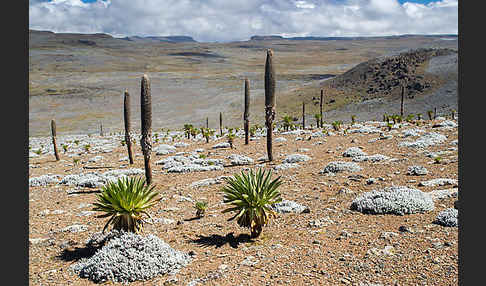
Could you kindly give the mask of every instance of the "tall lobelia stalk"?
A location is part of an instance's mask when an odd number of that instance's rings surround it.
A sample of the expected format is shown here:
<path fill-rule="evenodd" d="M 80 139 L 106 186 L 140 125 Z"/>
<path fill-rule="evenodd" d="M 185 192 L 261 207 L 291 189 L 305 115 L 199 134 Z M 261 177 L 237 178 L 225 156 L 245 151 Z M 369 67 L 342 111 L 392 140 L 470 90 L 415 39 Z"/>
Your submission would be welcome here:
<path fill-rule="evenodd" d="M 222 125 L 223 118 L 222 117 L 222 112 L 220 112 L 219 119 L 219 124 L 220 134 L 221 138 L 223 136 Z"/>
<path fill-rule="evenodd" d="M 56 124 L 54 119 L 51 120 L 51 125 L 52 141 L 54 149 L 54 153 L 56 160 L 57 161 L 61 160 L 60 159 L 57 147 L 56 140 Z"/>
<path fill-rule="evenodd" d="M 245 81 L 245 85 L 244 102 L 244 120 L 245 140 L 245 145 L 248 145 L 249 143 L 249 104 L 250 104 L 249 100 L 250 96 L 249 85 L 249 81 L 246 77 Z"/>
<path fill-rule="evenodd" d="M 206 121 L 206 128 L 209 129 L 209 119 L 207 116 Z"/>
<path fill-rule="evenodd" d="M 305 102 L 303 102 L 302 105 L 302 128 L 304 131 L 305 127 Z"/>
<path fill-rule="evenodd" d="M 401 101 L 400 116 L 402 116 L 403 118 L 404 114 L 404 85 L 402 85 L 401 88 Z"/>
<path fill-rule="evenodd" d="M 320 126 L 322 129 L 323 125 L 323 91 L 321 88 L 320 99 Z"/>
<path fill-rule="evenodd" d="M 151 113 L 152 109 L 151 104 L 151 94 L 150 81 L 147 75 L 144 74 L 141 81 L 141 127 L 142 133 L 141 142 L 141 146 L 144 157 L 145 167 L 145 172 L 147 185 L 150 185 L 152 182 L 152 174 L 151 170 L 150 161 L 152 145 L 151 138 L 152 118 Z"/>
<path fill-rule="evenodd" d="M 128 91 L 129 90 L 125 90 L 124 95 L 124 115 L 125 135 L 125 139 L 127 147 L 128 152 L 129 162 L 131 164 L 133 164 L 133 160 L 132 147 L 130 133 L 131 126 L 130 119 L 130 97 Z"/>
<path fill-rule="evenodd" d="M 265 88 L 265 123 L 267 131 L 267 146 L 268 160 L 273 162 L 272 145 L 273 121 L 275 118 L 275 72 L 273 64 L 273 52 L 271 49 L 267 49 L 267 56 L 265 66 L 264 84 Z"/>

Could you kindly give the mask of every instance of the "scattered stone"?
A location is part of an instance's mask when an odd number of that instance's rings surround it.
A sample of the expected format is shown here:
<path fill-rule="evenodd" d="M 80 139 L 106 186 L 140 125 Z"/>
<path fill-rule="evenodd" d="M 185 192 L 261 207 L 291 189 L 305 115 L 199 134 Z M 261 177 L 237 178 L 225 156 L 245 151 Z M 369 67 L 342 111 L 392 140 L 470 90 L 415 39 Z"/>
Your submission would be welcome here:
<path fill-rule="evenodd" d="M 271 209 L 279 213 L 310 213 L 310 209 L 306 206 L 297 203 L 293 201 L 287 200 L 283 200 L 279 203 L 277 203 L 270 206 Z"/>
<path fill-rule="evenodd" d="M 444 120 L 444 121 L 437 123 L 432 126 L 432 128 L 444 127 L 451 128 L 455 128 L 459 125 L 453 121 L 449 120 Z"/>
<path fill-rule="evenodd" d="M 184 148 L 189 146 L 189 144 L 187 143 L 181 142 L 177 142 L 173 144 L 174 147 L 179 148 Z"/>
<path fill-rule="evenodd" d="M 352 190 L 345 188 L 340 189 L 337 193 L 339 195 L 353 194 L 354 192 Z"/>
<path fill-rule="evenodd" d="M 410 227 L 406 226 L 402 226 L 404 225 L 400 226 L 398 230 L 401 232 L 414 233 L 414 232 Z"/>
<path fill-rule="evenodd" d="M 436 178 L 438 179 L 427 180 L 429 181 L 424 181 L 419 183 L 419 186 L 441 186 L 450 185 L 457 186 L 458 182 L 456 179 L 444 178 Z"/>
<path fill-rule="evenodd" d="M 242 265 L 249 266 L 253 266 L 257 264 L 258 262 L 258 261 L 255 257 L 250 255 L 251 256 L 246 257 L 240 264 Z"/>
<path fill-rule="evenodd" d="M 397 237 L 398 235 L 397 233 L 393 232 L 382 232 L 379 238 L 382 239 L 388 240 L 392 238 L 393 237 Z"/>
<path fill-rule="evenodd" d="M 448 198 L 457 198 L 458 196 L 458 189 L 456 188 L 450 188 L 452 189 L 436 190 L 427 193 L 432 197 L 433 200 L 436 200 Z"/>
<path fill-rule="evenodd" d="M 334 223 L 334 221 L 332 221 L 328 216 L 323 218 L 313 220 L 308 223 L 309 228 L 310 227 L 313 227 L 320 228 Z"/>
<path fill-rule="evenodd" d="M 48 241 L 50 239 L 48 238 L 29 238 L 29 244 L 32 245 L 38 245 Z"/>
<path fill-rule="evenodd" d="M 64 228 L 60 229 L 61 232 L 69 232 L 74 233 L 83 232 L 87 230 L 89 228 L 85 225 L 75 224 L 73 225 L 71 225 Z"/>
<path fill-rule="evenodd" d="M 421 166 L 409 166 L 407 170 L 407 174 L 410 175 L 419 176 L 423 175 L 427 175 L 428 174 L 428 170 L 425 167 Z"/>
<path fill-rule="evenodd" d="M 202 187 L 216 184 L 220 184 L 224 182 L 224 178 L 230 178 L 227 176 L 220 176 L 218 177 L 205 179 L 191 183 L 190 187 L 194 188 L 198 188 Z"/>
<path fill-rule="evenodd" d="M 88 163 L 92 163 L 97 162 L 103 160 L 104 157 L 100 155 L 98 156 L 93 157 L 88 160 Z"/>
<path fill-rule="evenodd" d="M 97 213 L 96 211 L 91 211 L 87 210 L 89 211 L 82 211 L 77 214 L 77 216 L 83 217 L 85 216 L 89 216 L 93 215 Z"/>
<path fill-rule="evenodd" d="M 286 138 L 282 137 L 277 137 L 279 138 L 275 138 L 274 141 L 274 142 L 278 143 L 282 142 L 286 142 L 288 140 Z"/>
<path fill-rule="evenodd" d="M 160 223 L 165 225 L 170 224 L 176 223 L 174 222 L 176 221 L 171 219 L 160 217 L 159 218 L 155 218 L 151 221 L 154 223 Z"/>
<path fill-rule="evenodd" d="M 378 179 L 372 178 L 368 178 L 366 181 L 367 184 L 369 185 L 374 184 L 377 180 Z"/>
<path fill-rule="evenodd" d="M 416 189 L 412 189 L 404 186 L 392 186 L 379 191 L 373 191 L 362 194 L 352 201 L 351 210 L 355 210 L 367 214 L 393 214 L 400 215 L 427 212 L 434 209 L 434 203 L 432 199 L 428 194 Z"/>

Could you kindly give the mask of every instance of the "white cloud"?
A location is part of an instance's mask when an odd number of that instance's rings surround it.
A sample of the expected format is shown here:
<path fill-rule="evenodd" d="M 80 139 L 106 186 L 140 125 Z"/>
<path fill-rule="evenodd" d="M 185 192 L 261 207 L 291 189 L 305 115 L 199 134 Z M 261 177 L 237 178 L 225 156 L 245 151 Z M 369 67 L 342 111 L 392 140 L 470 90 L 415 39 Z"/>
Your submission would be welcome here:
<path fill-rule="evenodd" d="M 118 36 L 147 35 L 189 35 L 199 41 L 220 41 L 245 40 L 254 35 L 297 35 L 320 36 L 370 36 L 374 35 L 458 33 L 458 0 L 445 0 L 422 4 L 407 2 L 401 5 L 395 0 L 269 0 L 228 1 L 224 0 L 173 0 L 159 1 L 155 0 L 135 1 L 131 0 L 101 1 L 90 3 L 84 3 L 80 0 L 54 0 L 49 2 L 29 0 L 29 25 L 30 29 L 49 30 L 56 32 L 106 33 Z"/>

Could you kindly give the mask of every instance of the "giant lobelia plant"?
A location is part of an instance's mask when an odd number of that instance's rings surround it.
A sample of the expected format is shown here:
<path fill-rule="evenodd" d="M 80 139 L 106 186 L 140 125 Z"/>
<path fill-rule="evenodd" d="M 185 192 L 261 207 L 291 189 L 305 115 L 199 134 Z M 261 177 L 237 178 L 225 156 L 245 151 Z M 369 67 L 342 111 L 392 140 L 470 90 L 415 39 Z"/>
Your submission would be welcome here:
<path fill-rule="evenodd" d="M 272 175 L 271 170 L 263 172 L 260 168 L 256 173 L 252 170 L 246 173 L 242 171 L 240 175 L 236 173 L 233 177 L 225 178 L 226 184 L 222 189 L 224 196 L 224 203 L 231 206 L 222 212 L 236 212 L 236 214 L 227 221 L 236 219 L 239 226 L 250 228 L 252 238 L 258 237 L 262 231 L 262 227 L 266 225 L 271 217 L 275 216 L 275 212 L 269 206 L 282 201 L 278 188 L 282 183 L 280 176 L 272 180 Z"/>
<path fill-rule="evenodd" d="M 93 211 L 105 212 L 97 217 L 100 218 L 110 217 L 103 229 L 103 233 L 111 223 L 114 230 L 138 233 L 143 231 L 143 220 L 142 215 L 146 215 L 151 218 L 150 214 L 146 210 L 153 206 L 162 198 L 155 198 L 159 193 L 153 190 L 156 186 L 146 185 L 144 177 L 136 178 L 121 178 L 116 181 L 110 182 L 105 185 L 101 188 L 101 192 L 97 197 L 97 202 L 93 203 L 94 206 Z"/>

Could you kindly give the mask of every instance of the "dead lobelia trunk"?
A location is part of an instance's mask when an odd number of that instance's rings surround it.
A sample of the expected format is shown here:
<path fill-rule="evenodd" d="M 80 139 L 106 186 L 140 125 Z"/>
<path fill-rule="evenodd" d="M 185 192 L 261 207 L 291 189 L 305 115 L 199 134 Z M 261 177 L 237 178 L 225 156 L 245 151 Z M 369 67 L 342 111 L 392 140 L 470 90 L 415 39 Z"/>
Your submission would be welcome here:
<path fill-rule="evenodd" d="M 56 160 L 57 161 L 61 160 L 60 159 L 57 147 L 56 140 L 56 124 L 54 119 L 51 120 L 51 125 L 52 141 L 54 149 L 54 153 Z"/>
<path fill-rule="evenodd" d="M 130 118 L 130 97 L 128 91 L 129 90 L 125 90 L 124 95 L 124 115 L 125 135 L 125 139 L 127 147 L 128 154 L 129 160 L 129 164 L 133 164 L 133 157 L 131 140 L 130 131 L 131 127 Z"/>
<path fill-rule="evenodd" d="M 265 66 L 264 84 L 265 88 L 265 123 L 267 131 L 267 152 L 269 161 L 273 161 L 272 146 L 273 121 L 275 118 L 275 73 L 273 63 L 273 52 L 271 49 L 267 49 L 267 56 Z"/>
<path fill-rule="evenodd" d="M 149 185 L 152 183 L 152 175 L 150 163 L 151 151 L 152 147 L 151 136 L 152 121 L 151 110 L 152 112 L 151 103 L 151 94 L 150 81 L 147 75 L 144 74 L 141 81 L 141 127 L 142 133 L 141 142 L 141 146 L 144 158 L 145 166 L 146 183 Z"/>
<path fill-rule="evenodd" d="M 245 145 L 248 145 L 249 143 L 249 103 L 250 105 L 249 99 L 250 95 L 249 90 L 249 80 L 247 79 L 245 79 L 245 84 L 244 103 L 244 121 L 245 141 Z"/>

